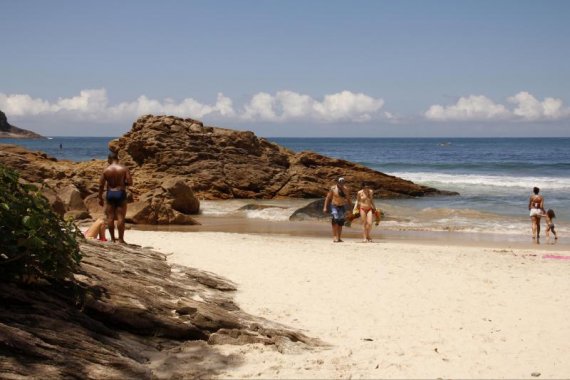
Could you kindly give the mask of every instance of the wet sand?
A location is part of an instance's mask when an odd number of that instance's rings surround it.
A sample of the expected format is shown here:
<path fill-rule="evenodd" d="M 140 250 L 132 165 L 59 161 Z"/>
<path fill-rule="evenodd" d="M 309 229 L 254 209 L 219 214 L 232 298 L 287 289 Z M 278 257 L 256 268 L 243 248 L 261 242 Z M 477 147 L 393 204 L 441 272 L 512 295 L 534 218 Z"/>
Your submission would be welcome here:
<path fill-rule="evenodd" d="M 530 224 L 526 235 L 522 231 L 520 235 L 493 233 L 481 233 L 450 231 L 387 230 L 385 230 L 381 222 L 379 226 L 372 226 L 372 239 L 379 241 L 398 241 L 422 244 L 449 244 L 463 246 L 506 248 L 530 248 L 539 247 L 547 251 L 570 251 L 570 240 L 562 236 L 557 240 L 541 238 L 538 245 L 530 237 Z M 194 218 L 203 224 L 194 226 L 165 226 L 133 225 L 128 227 L 136 230 L 182 232 L 222 232 L 273 235 L 283 235 L 302 238 L 307 237 L 332 238 L 330 223 L 326 220 L 298 221 L 270 221 L 259 219 L 230 216 L 209 216 L 199 215 Z M 348 240 L 360 240 L 362 236 L 362 226 L 357 220 L 351 227 L 343 227 L 343 239 Z"/>

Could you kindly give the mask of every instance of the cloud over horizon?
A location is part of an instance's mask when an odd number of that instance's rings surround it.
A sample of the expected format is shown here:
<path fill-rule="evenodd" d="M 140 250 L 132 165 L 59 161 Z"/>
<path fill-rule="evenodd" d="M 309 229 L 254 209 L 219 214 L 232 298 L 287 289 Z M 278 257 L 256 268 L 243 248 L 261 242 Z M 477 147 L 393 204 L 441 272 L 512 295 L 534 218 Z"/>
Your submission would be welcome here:
<path fill-rule="evenodd" d="M 444 106 L 438 104 L 430 106 L 428 110 L 424 113 L 424 117 L 429 120 L 436 121 L 499 121 L 503 120 L 516 121 L 546 121 L 559 120 L 570 117 L 570 108 L 565 106 L 562 100 L 556 98 L 548 97 L 541 101 L 536 98 L 531 94 L 525 91 L 521 91 L 515 95 L 508 98 L 507 101 L 514 106 L 510 109 L 505 105 L 496 103 L 487 97 L 482 95 L 472 95 L 459 98 L 456 103 L 452 105 Z"/>
<path fill-rule="evenodd" d="M 203 103 L 193 98 L 186 98 L 179 101 L 169 98 L 158 100 L 142 95 L 134 100 L 110 104 L 106 89 L 84 89 L 78 95 L 53 101 L 33 97 L 27 94 L 5 94 L 0 92 L 0 109 L 8 115 L 9 119 L 22 120 L 37 120 L 63 122 L 79 122 L 104 123 L 124 122 L 129 123 L 144 114 L 171 115 L 201 119 L 208 118 L 210 122 L 286 123 L 307 122 L 326 124 L 339 123 L 362 123 L 380 121 L 392 124 L 413 123 L 418 118 L 402 116 L 396 116 L 391 112 L 384 110 L 385 101 L 381 98 L 375 98 L 363 93 L 355 93 L 347 90 L 325 95 L 319 100 L 308 95 L 287 90 L 279 91 L 274 94 L 259 92 L 240 105 L 235 105 L 233 100 L 219 92 L 216 99 L 212 104 Z M 423 113 L 422 119 L 438 122 L 540 122 L 570 119 L 570 108 L 560 98 L 546 97 L 541 101 L 527 91 L 521 91 L 515 95 L 507 98 L 505 104 L 497 103 L 485 95 L 472 95 L 460 97 L 455 104 L 446 105 L 434 104 Z"/>
<path fill-rule="evenodd" d="M 326 123 L 343 122 L 362 122 L 377 119 L 386 119 L 385 113 L 379 113 L 384 105 L 384 99 L 374 98 L 365 94 L 347 91 L 326 95 L 319 101 L 309 96 L 291 91 L 280 91 L 273 95 L 263 92 L 257 93 L 243 106 L 236 108 L 231 98 L 219 93 L 214 104 L 204 104 L 192 98 L 186 98 L 178 102 L 173 99 L 167 98 L 161 101 L 143 95 L 132 101 L 123 102 L 110 106 L 106 89 L 86 89 L 80 91 L 79 95 L 68 98 L 59 98 L 54 102 L 24 94 L 8 94 L 0 93 L 0 109 L 13 118 L 53 117 L 59 120 L 104 122 L 129 121 L 146 114 L 165 114 L 183 117 L 203 118 L 207 116 L 217 120 L 223 120 L 257 122 L 282 122 L 309 121 Z"/>

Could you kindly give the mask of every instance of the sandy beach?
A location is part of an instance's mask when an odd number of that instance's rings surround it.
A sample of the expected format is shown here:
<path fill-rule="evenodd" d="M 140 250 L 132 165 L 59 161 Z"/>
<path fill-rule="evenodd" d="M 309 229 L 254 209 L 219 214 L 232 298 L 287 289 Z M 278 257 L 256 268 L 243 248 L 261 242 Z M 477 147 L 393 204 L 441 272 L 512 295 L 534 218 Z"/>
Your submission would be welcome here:
<path fill-rule="evenodd" d="M 361 243 L 354 237 L 341 244 L 333 244 L 328 235 L 323 237 L 213 232 L 170 232 L 128 230 L 128 242 L 152 247 L 167 254 L 170 262 L 209 271 L 227 278 L 239 285 L 235 300 L 244 311 L 300 330 L 327 343 L 329 347 L 295 350 L 283 353 L 261 345 L 237 346 L 223 345 L 215 347 L 224 355 L 236 354 L 244 359 L 240 365 L 221 369 L 220 378 L 558 378 L 570 377 L 570 325 L 568 321 L 570 306 L 570 254 L 565 246 L 481 246 L 457 243 L 379 240 L 374 243 Z"/>

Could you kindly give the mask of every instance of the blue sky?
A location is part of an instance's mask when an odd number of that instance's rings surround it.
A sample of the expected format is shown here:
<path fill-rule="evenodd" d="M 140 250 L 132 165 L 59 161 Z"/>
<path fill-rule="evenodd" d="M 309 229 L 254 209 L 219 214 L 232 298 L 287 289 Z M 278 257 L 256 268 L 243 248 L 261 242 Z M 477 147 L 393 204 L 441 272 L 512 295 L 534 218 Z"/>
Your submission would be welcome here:
<path fill-rule="evenodd" d="M 167 114 L 197 118 L 216 126 L 251 130 L 262 136 L 527 136 L 570 136 L 570 1 L 244 1 L 21 1 L 0 0 L 0 106 L 13 124 L 49 135 L 122 135 L 136 118 L 144 113 Z"/>

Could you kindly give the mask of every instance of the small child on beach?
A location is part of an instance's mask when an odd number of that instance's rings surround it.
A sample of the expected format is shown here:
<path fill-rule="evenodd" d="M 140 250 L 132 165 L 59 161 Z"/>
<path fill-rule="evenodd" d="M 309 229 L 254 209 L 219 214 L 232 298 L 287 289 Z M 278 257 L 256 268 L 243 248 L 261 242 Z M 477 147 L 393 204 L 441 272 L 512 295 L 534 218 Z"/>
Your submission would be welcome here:
<path fill-rule="evenodd" d="M 557 239 L 558 239 L 557 235 L 555 231 L 555 226 L 553 222 L 553 220 L 556 216 L 554 211 L 550 208 L 546 213 L 545 215 L 546 219 L 546 237 L 549 238 L 550 236 L 550 231 L 552 232 L 556 240 Z"/>

